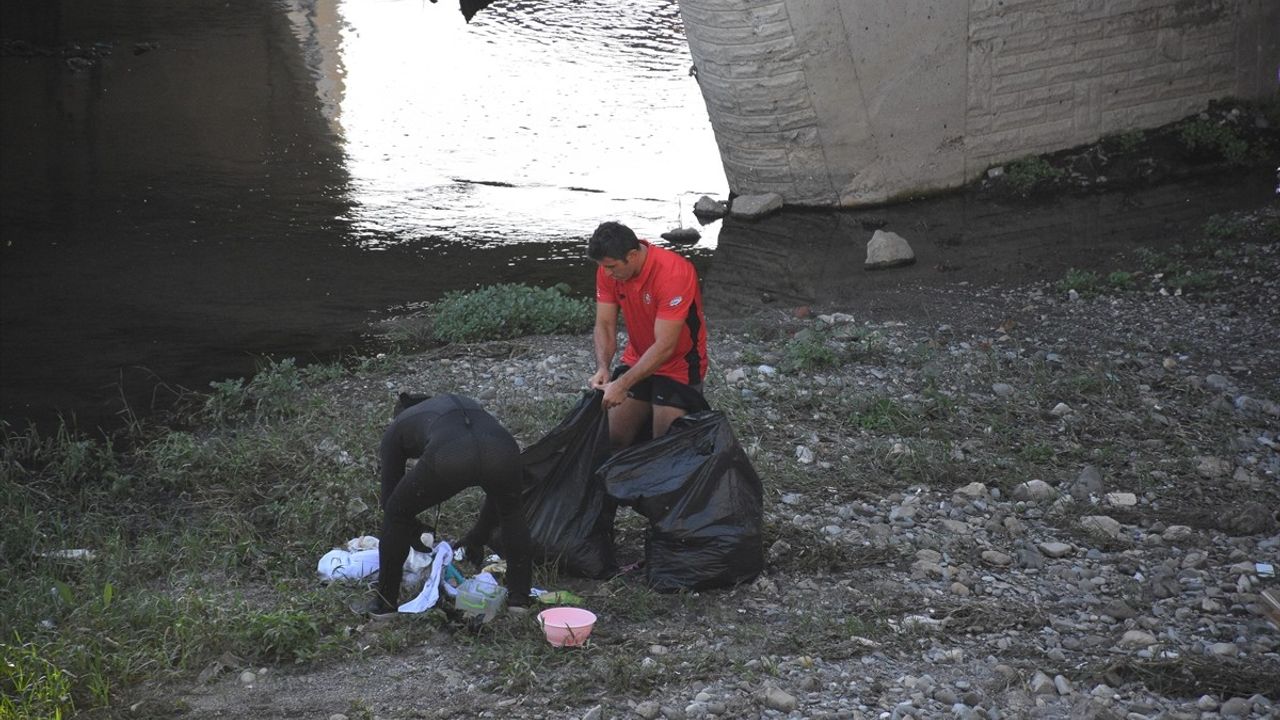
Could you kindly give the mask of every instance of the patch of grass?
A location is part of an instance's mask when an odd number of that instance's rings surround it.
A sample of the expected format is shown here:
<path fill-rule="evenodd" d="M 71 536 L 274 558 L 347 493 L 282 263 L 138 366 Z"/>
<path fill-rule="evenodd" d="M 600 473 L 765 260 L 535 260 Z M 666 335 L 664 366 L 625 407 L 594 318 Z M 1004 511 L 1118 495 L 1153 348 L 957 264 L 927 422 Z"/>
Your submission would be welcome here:
<path fill-rule="evenodd" d="M 1037 156 L 1033 156 L 1019 159 L 1009 163 L 1006 167 L 1004 176 L 1008 184 L 1018 193 L 1027 194 L 1041 186 L 1054 181 L 1062 177 L 1064 173 L 1061 169 L 1055 168 L 1044 158 Z"/>
<path fill-rule="evenodd" d="M 1106 284 L 1111 288 L 1118 290 L 1131 290 L 1136 286 L 1136 282 L 1134 274 L 1126 271 L 1114 271 L 1109 273 L 1106 279 Z"/>
<path fill-rule="evenodd" d="M 1102 284 L 1101 278 L 1096 272 L 1071 268 L 1066 273 L 1064 278 L 1057 283 L 1057 287 L 1060 292 L 1068 292 L 1073 290 L 1082 295 L 1090 295 L 1098 292 Z"/>
<path fill-rule="evenodd" d="M 850 414 L 849 421 L 853 426 L 863 430 L 878 432 L 894 435 L 909 435 L 918 432 L 923 422 L 915 410 L 902 404 L 894 398 L 881 396 L 864 399 Z"/>
<path fill-rule="evenodd" d="M 20 642 L 14 645 L 0 643 L 0 705 L 0 718 L 48 718 L 56 720 L 71 716 L 75 709 L 71 694 L 71 678 L 66 672 L 43 656 L 39 648 L 32 644 Z"/>
<path fill-rule="evenodd" d="M 1215 214 L 1206 220 L 1203 226 L 1203 231 L 1207 237 L 1216 240 L 1223 240 L 1237 237 L 1246 229 L 1246 222 L 1241 218 Z"/>
<path fill-rule="evenodd" d="M 1238 134 L 1236 130 L 1227 124 L 1197 118 L 1186 123 L 1179 128 L 1178 136 L 1185 149 L 1193 154 L 1212 155 L 1234 164 L 1243 164 L 1248 154 L 1248 142 Z"/>
<path fill-rule="evenodd" d="M 1119 153 L 1131 153 L 1140 147 L 1145 138 L 1145 133 L 1141 130 L 1130 130 L 1105 136 L 1101 141 L 1105 147 Z"/>
<path fill-rule="evenodd" d="M 530 334 L 577 333 L 589 330 L 594 320 L 595 307 L 588 299 L 568 297 L 562 288 L 540 288 L 519 284 L 502 284 L 482 288 L 476 291 L 448 293 L 433 306 L 433 334 L 437 340 L 455 343 L 508 339 Z"/>
<path fill-rule="evenodd" d="M 1216 273 L 1206 270 L 1196 270 L 1164 277 L 1164 284 L 1171 289 L 1186 291 L 1201 291 L 1211 289 L 1218 285 L 1219 277 Z"/>
<path fill-rule="evenodd" d="M 839 357 L 829 344 L 829 332 L 815 327 L 800 330 L 785 346 L 781 369 L 787 373 L 810 372 L 835 366 L 839 362 Z"/>

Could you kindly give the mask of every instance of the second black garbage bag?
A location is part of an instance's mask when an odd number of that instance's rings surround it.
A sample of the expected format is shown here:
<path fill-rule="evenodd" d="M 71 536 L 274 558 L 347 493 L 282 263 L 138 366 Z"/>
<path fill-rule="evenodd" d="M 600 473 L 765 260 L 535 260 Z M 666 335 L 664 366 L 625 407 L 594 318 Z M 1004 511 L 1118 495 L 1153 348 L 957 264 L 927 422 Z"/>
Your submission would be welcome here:
<path fill-rule="evenodd" d="M 706 411 L 680 417 L 665 436 L 621 451 L 596 471 L 610 497 L 630 506 L 651 522 L 645 549 L 647 583 L 658 592 L 698 590 L 735 585 L 755 578 L 763 568 L 763 485 L 722 412 Z"/>

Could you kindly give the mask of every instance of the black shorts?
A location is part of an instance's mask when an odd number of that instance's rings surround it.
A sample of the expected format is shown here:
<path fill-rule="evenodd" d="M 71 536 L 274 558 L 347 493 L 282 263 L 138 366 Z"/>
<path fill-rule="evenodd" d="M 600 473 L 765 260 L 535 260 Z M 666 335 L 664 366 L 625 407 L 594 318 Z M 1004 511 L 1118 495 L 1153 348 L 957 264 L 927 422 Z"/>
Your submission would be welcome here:
<path fill-rule="evenodd" d="M 655 405 L 679 408 L 691 412 L 696 412 L 710 409 L 709 405 L 702 394 L 702 383 L 688 385 L 665 376 L 652 375 L 633 386 L 628 393 L 630 397 Z M 613 372 L 611 380 L 615 380 L 631 368 L 626 365 L 619 365 Z"/>

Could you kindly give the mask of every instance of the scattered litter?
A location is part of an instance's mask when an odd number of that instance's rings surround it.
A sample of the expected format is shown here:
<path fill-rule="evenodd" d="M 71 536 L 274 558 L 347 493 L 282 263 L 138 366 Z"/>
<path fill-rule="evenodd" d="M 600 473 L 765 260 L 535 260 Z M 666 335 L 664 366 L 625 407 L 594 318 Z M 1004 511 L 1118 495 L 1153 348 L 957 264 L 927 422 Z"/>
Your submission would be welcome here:
<path fill-rule="evenodd" d="M 581 597 L 569 591 L 562 590 L 558 591 L 542 592 L 537 595 L 537 601 L 542 604 L 551 605 L 581 605 L 584 601 Z"/>
<path fill-rule="evenodd" d="M 80 549 L 65 549 L 42 553 L 43 557 L 62 559 L 79 560 L 90 560 L 94 559 L 95 555 L 93 551 L 88 549 L 78 548 Z"/>
<path fill-rule="evenodd" d="M 1259 562 L 1255 564 L 1255 570 L 1258 576 L 1264 578 L 1270 578 L 1275 577 L 1275 569 L 1273 564 Z"/>

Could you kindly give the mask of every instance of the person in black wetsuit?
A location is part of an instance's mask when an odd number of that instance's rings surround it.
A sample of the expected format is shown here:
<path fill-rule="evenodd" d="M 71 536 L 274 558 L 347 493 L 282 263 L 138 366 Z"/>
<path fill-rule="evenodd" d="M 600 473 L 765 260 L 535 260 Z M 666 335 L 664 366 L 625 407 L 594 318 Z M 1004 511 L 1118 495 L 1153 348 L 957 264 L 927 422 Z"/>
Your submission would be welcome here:
<path fill-rule="evenodd" d="M 355 610 L 375 616 L 389 616 L 397 611 L 404 564 L 411 546 L 421 546 L 419 537 L 424 528 L 416 515 L 470 487 L 481 486 L 486 495 L 478 518 L 471 530 L 459 541 L 469 560 L 480 562 L 486 541 L 495 525 L 499 527 L 507 561 L 508 606 L 527 607 L 531 581 L 531 541 L 522 506 L 522 470 L 519 447 L 512 435 L 473 399 L 451 394 L 428 396 L 401 394 L 395 418 L 382 435 L 380 450 L 381 476 L 381 505 L 385 515 L 379 549 L 379 575 L 377 591 Z M 413 468 L 405 473 L 408 458 L 419 458 Z"/>

